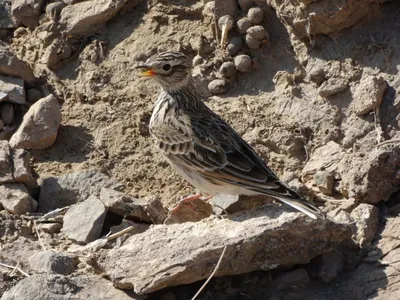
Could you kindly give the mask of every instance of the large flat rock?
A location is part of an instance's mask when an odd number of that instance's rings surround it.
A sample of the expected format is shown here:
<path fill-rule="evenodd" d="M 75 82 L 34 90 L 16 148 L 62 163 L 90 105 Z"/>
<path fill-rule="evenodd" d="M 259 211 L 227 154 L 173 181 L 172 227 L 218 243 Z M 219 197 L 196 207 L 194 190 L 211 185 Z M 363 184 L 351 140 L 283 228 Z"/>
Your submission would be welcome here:
<path fill-rule="evenodd" d="M 104 267 L 106 272 L 117 287 L 134 290 L 138 294 L 149 293 L 170 286 L 190 283 L 207 278 L 213 270 L 225 245 L 228 247 L 216 276 L 233 275 L 259 270 L 268 270 L 278 267 L 306 263 L 312 258 L 335 247 L 342 241 L 351 237 L 350 225 L 338 224 L 328 220 L 313 220 L 299 213 L 287 212 L 287 207 L 283 208 L 276 205 L 266 205 L 256 210 L 231 216 L 225 219 L 209 218 L 199 222 L 168 225 L 155 225 L 143 233 L 131 237 L 119 248 L 111 250 L 105 260 Z"/>

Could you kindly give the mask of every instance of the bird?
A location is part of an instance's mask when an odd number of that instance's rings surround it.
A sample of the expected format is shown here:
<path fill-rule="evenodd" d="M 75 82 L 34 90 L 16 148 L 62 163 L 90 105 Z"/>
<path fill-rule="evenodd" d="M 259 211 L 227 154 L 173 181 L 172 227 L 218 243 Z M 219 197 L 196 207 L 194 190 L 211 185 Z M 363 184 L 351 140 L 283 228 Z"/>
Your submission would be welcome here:
<path fill-rule="evenodd" d="M 149 122 L 149 131 L 156 146 L 174 169 L 186 180 L 202 193 L 180 200 L 189 202 L 199 198 L 203 195 L 229 194 L 234 195 L 267 195 L 296 209 L 314 219 L 326 218 L 319 209 L 309 202 L 303 199 L 292 189 L 280 180 L 255 151 L 231 126 L 205 104 L 197 89 L 191 73 L 192 67 L 190 59 L 184 53 L 168 51 L 153 55 L 147 61 L 136 63 L 135 68 L 139 71 L 138 76 L 154 79 L 162 89 L 154 105 L 152 115 Z"/>

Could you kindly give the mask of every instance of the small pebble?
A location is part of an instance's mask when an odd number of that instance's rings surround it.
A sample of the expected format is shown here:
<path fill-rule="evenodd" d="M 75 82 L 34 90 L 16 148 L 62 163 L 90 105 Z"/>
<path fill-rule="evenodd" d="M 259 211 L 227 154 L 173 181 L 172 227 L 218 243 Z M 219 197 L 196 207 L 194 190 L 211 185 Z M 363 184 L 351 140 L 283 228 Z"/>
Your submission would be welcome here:
<path fill-rule="evenodd" d="M 261 23 L 263 19 L 263 10 L 259 7 L 252 7 L 254 8 L 250 8 L 247 15 L 251 23 L 257 25 Z"/>
<path fill-rule="evenodd" d="M 250 70 L 252 62 L 251 58 L 247 55 L 241 54 L 243 55 L 240 55 L 236 56 L 234 62 L 237 70 L 241 72 L 247 72 Z"/>
<path fill-rule="evenodd" d="M 0 119 L 3 121 L 4 125 L 10 125 L 13 123 L 14 119 L 14 108 L 12 104 L 7 102 L 1 105 L 0 114 Z"/>
<path fill-rule="evenodd" d="M 228 78 L 233 78 L 236 74 L 236 68 L 234 63 L 229 61 L 230 62 L 224 62 L 221 66 L 219 70 L 223 77 Z"/>
<path fill-rule="evenodd" d="M 262 39 L 268 38 L 268 35 L 266 31 L 263 26 L 257 25 L 249 28 L 246 33 L 254 38 L 260 40 L 264 40 Z"/>
<path fill-rule="evenodd" d="M 226 48 L 227 51 L 229 55 L 233 56 L 239 52 L 243 47 L 243 42 L 242 38 L 238 37 L 234 37 L 234 38 L 230 40 Z"/>
<path fill-rule="evenodd" d="M 37 101 L 42 98 L 42 93 L 38 89 L 32 88 L 30 89 L 28 89 L 26 94 L 27 100 L 27 101 L 31 103 L 35 103 Z"/>
<path fill-rule="evenodd" d="M 247 31 L 252 25 L 249 19 L 247 18 L 243 18 L 237 21 L 237 28 L 240 34 L 245 34 Z"/>
<path fill-rule="evenodd" d="M 208 88 L 211 93 L 215 95 L 220 94 L 222 94 L 226 92 L 228 88 L 229 84 L 228 83 L 225 79 L 214 79 L 208 84 Z"/>
<path fill-rule="evenodd" d="M 247 12 L 250 8 L 254 6 L 254 4 L 253 0 L 239 0 L 239 5 L 241 9 L 245 12 Z"/>
<path fill-rule="evenodd" d="M 261 41 L 257 39 L 256 39 L 250 35 L 248 33 L 246 36 L 246 43 L 248 47 L 248 48 L 252 49 L 256 49 L 260 48 L 261 44 Z"/>
<path fill-rule="evenodd" d="M 193 63 L 192 61 L 193 66 L 195 66 L 199 65 L 203 62 L 203 58 L 199 55 L 196 55 L 193 59 Z"/>

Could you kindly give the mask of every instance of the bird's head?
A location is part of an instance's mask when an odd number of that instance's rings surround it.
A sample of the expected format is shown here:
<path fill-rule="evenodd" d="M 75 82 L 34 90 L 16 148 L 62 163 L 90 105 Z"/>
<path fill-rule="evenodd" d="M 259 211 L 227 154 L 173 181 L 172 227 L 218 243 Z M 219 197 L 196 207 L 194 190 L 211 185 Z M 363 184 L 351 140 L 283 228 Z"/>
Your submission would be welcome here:
<path fill-rule="evenodd" d="M 138 63 L 135 67 L 140 70 L 139 76 L 146 77 L 150 77 L 158 82 L 165 91 L 175 91 L 189 84 L 191 80 L 191 64 L 189 58 L 181 52 L 164 52 L 152 56 L 144 63 Z"/>

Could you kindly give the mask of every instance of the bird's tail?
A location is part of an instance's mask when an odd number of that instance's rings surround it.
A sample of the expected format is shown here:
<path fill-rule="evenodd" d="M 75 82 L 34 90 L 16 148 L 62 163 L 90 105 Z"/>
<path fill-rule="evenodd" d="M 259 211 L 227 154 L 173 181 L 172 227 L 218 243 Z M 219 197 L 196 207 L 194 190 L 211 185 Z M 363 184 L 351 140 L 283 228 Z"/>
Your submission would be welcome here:
<path fill-rule="evenodd" d="M 278 200 L 302 212 L 310 217 L 314 219 L 324 219 L 326 218 L 324 214 L 316 207 L 314 206 L 310 203 L 304 200 L 300 199 L 296 199 L 288 198 L 280 196 L 275 196 Z"/>

